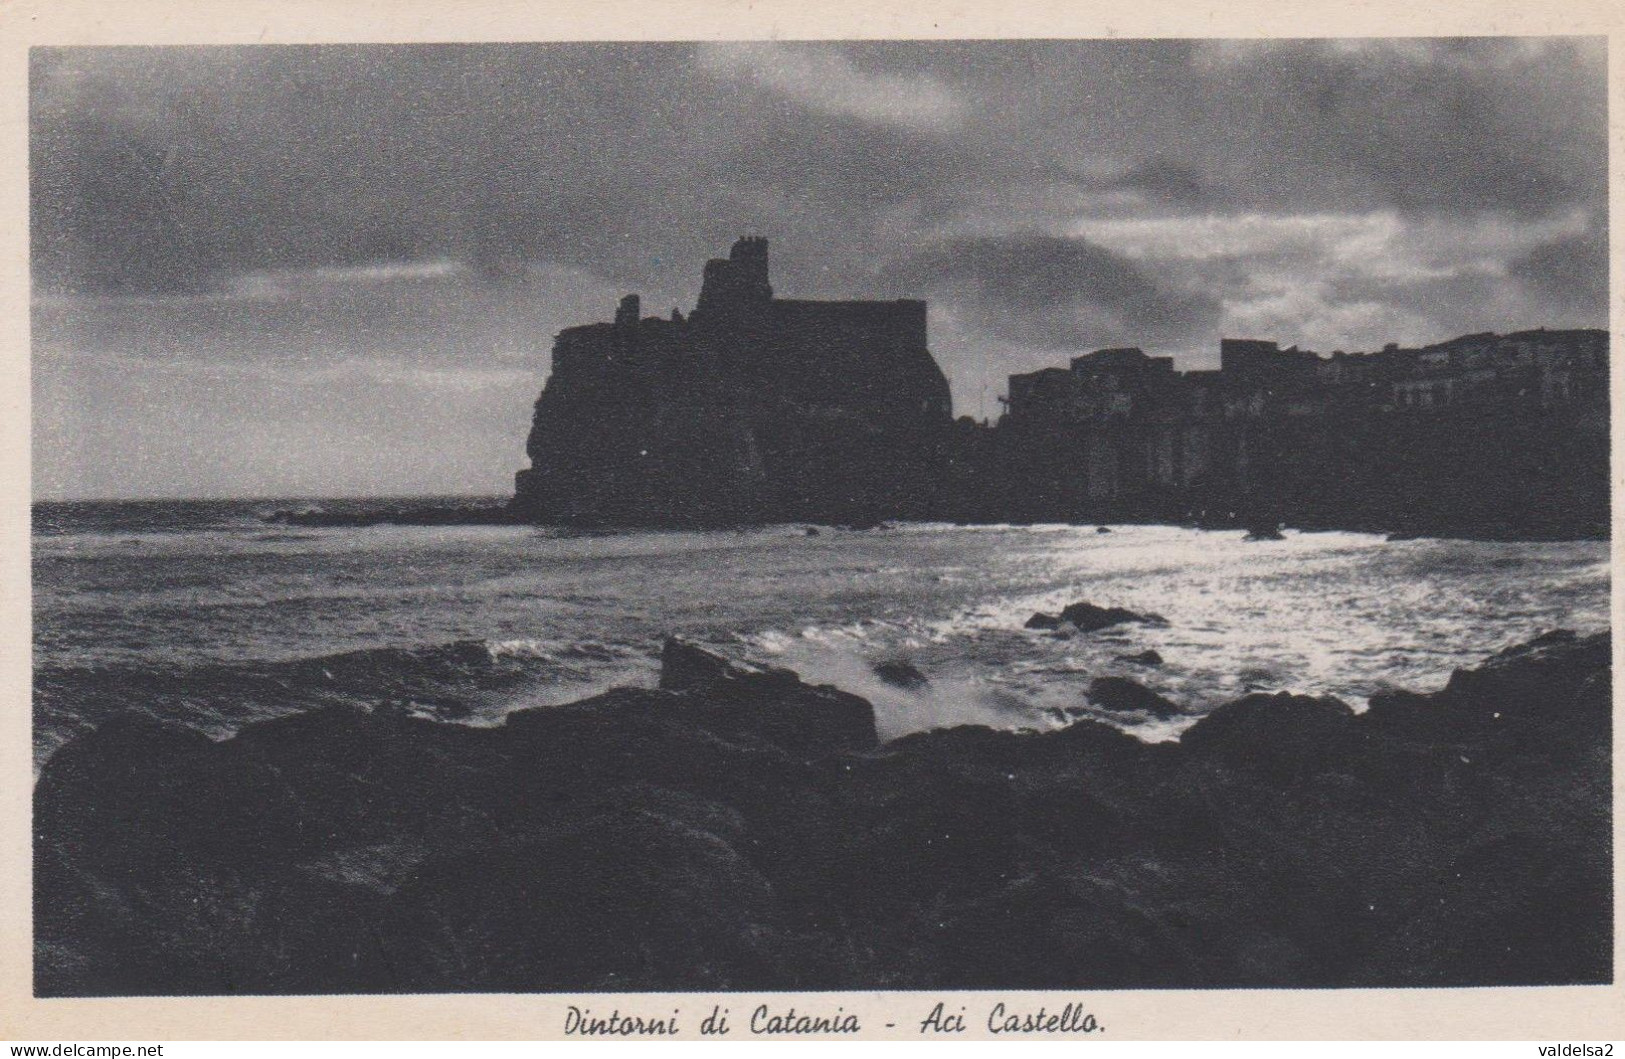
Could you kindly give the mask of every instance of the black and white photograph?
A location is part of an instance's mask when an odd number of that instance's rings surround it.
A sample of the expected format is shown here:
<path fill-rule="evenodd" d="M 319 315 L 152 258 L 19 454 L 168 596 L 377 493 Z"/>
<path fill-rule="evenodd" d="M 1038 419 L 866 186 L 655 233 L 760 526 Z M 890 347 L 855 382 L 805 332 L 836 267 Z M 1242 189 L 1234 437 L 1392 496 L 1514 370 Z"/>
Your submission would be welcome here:
<path fill-rule="evenodd" d="M 904 991 L 1342 990 L 1611 985 L 1615 978 L 1607 40 L 1604 36 L 1013 39 L 791 39 L 41 46 L 28 51 L 32 992 L 38 998 L 564 994 L 589 1033 L 597 994 L 795 994 L 733 1013 L 782 1035 L 851 1033 L 841 994 Z"/>

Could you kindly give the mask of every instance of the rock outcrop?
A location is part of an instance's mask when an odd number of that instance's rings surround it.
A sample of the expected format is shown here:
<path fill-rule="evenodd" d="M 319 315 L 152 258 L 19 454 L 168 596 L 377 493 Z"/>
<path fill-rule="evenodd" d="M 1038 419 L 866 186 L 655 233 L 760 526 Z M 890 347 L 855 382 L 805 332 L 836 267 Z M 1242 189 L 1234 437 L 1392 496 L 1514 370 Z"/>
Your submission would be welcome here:
<path fill-rule="evenodd" d="M 636 294 L 624 297 L 613 322 L 567 328 L 556 336 L 549 377 L 538 400 L 526 448 L 532 466 L 516 474 L 513 518 L 538 522 L 693 527 L 783 521 L 870 525 L 891 517 L 923 518 L 941 510 L 952 420 L 949 384 L 929 350 L 925 301 L 814 301 L 777 297 L 770 282 L 767 240 L 746 237 L 734 243 L 728 258 L 707 262 L 698 304 L 689 316 L 644 317 Z"/>
<path fill-rule="evenodd" d="M 920 689 L 929 685 L 929 679 L 917 666 L 905 660 L 897 659 L 879 661 L 872 667 L 876 675 L 889 685 L 909 689 Z"/>
<path fill-rule="evenodd" d="M 1081 632 L 1090 633 L 1122 624 L 1135 623 L 1160 626 L 1167 624 L 1166 619 L 1155 613 L 1142 614 L 1120 607 L 1102 607 L 1083 601 L 1069 604 L 1057 615 L 1037 611 L 1025 623 L 1024 628 L 1046 630 L 1062 629 L 1069 625 Z"/>
<path fill-rule="evenodd" d="M 1332 699 L 1256 694 L 1211 711 L 1176 743 L 1148 744 L 1089 720 L 1043 734 L 956 727 L 878 744 L 869 704 L 837 689 L 806 686 L 790 671 L 742 665 L 681 639 L 667 642 L 659 689 L 617 689 L 571 705 L 521 711 L 493 730 L 427 721 L 387 709 L 329 708 L 251 725 L 223 742 L 131 712 L 65 745 L 46 765 L 35 788 L 36 990 L 42 995 L 511 991 L 1535 985 L 1608 982 L 1612 966 L 1609 638 L 1551 634 L 1456 674 L 1437 695 L 1380 695 L 1363 715 Z"/>
<path fill-rule="evenodd" d="M 1177 704 L 1147 687 L 1127 678 L 1107 676 L 1095 679 L 1091 682 L 1088 693 L 1090 700 L 1097 705 L 1112 710 L 1133 710 L 1142 711 L 1159 718 L 1177 717 L 1183 712 Z"/>

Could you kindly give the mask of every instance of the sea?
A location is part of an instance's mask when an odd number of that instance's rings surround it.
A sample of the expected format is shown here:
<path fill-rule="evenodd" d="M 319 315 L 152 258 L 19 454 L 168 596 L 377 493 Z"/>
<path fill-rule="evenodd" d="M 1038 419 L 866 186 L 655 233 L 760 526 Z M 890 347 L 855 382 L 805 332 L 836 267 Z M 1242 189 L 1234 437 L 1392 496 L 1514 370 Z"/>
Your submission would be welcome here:
<path fill-rule="evenodd" d="M 1454 669 L 1554 628 L 1593 632 L 1609 627 L 1609 544 L 1392 540 L 1366 533 L 1287 531 L 1283 540 L 1247 541 L 1241 532 L 1157 526 L 900 524 L 865 530 L 791 525 L 699 532 L 588 532 L 502 525 L 299 527 L 268 521 L 291 509 L 360 516 L 390 510 L 383 500 L 39 502 L 33 509 L 34 759 L 36 770 L 67 740 L 120 711 L 134 709 L 223 738 L 254 720 L 335 704 L 389 705 L 449 724 L 499 725 L 510 711 L 568 703 L 616 685 L 654 686 L 663 639 L 672 633 L 860 694 L 873 701 L 882 738 L 958 724 L 1042 730 L 1093 717 L 1151 741 L 1173 739 L 1204 713 L 1249 691 L 1335 695 L 1359 710 L 1381 689 L 1438 690 Z M 1163 615 L 1167 625 L 1130 624 L 1079 636 L 1023 628 L 1030 615 L 1080 601 Z M 1179 705 L 1176 718 L 1105 708 L 1088 699 L 1092 679 L 1128 676 Z M 925 678 L 903 687 L 881 678 L 875 667 L 905 661 Z M 1155 650 L 1163 664 L 1149 667 L 1126 657 Z"/>

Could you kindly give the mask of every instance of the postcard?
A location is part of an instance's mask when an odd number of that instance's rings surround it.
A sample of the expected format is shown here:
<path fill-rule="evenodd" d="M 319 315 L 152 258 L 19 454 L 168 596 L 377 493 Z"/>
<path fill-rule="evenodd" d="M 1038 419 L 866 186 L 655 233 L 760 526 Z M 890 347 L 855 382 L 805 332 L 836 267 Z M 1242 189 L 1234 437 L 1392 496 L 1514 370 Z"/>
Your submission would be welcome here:
<path fill-rule="evenodd" d="M 5 56 L 21 237 L 8 244 L 14 475 L 8 479 L 5 1017 L 19 1039 L 664 1039 L 1609 1038 L 1625 1029 L 1618 975 L 1609 217 L 1621 14 L 1602 5 L 1376 5 L 953 9 L 914 5 L 512 5 L 481 14 L 418 3 L 208 7 L 178 2 L 10 9 Z"/>

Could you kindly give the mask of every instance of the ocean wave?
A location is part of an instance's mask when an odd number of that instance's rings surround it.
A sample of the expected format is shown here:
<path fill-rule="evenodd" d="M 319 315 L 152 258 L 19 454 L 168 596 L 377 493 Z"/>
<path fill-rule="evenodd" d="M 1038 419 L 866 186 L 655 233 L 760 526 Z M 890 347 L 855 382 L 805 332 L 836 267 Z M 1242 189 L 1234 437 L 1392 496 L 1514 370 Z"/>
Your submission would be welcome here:
<path fill-rule="evenodd" d="M 1143 711 L 1106 709 L 1091 703 L 1086 694 L 1092 675 L 1141 676 L 1135 667 L 1103 655 L 1091 658 L 1053 655 L 1035 645 L 1032 633 L 973 622 L 912 622 L 869 619 L 840 625 L 804 627 L 794 632 L 773 628 L 738 638 L 748 654 L 797 672 L 806 681 L 834 686 L 862 696 L 874 706 L 880 738 L 888 740 L 923 730 L 960 725 L 977 725 L 1005 729 L 1047 729 L 1088 717 L 1155 741 L 1172 737 L 1185 725 L 1149 718 Z M 1121 650 L 1128 637 L 1095 637 L 1096 651 Z M 1186 680 L 1172 672 L 1164 675 L 1183 693 Z"/>
<path fill-rule="evenodd" d="M 469 639 L 415 647 L 380 647 L 279 661 L 162 665 L 37 666 L 34 676 L 36 768 L 66 738 L 127 708 L 188 724 L 219 739 L 252 721 L 337 703 L 398 708 L 437 720 L 478 724 L 498 723 L 511 710 L 574 700 L 615 684 L 647 680 L 657 665 L 650 647 L 593 640 Z"/>

